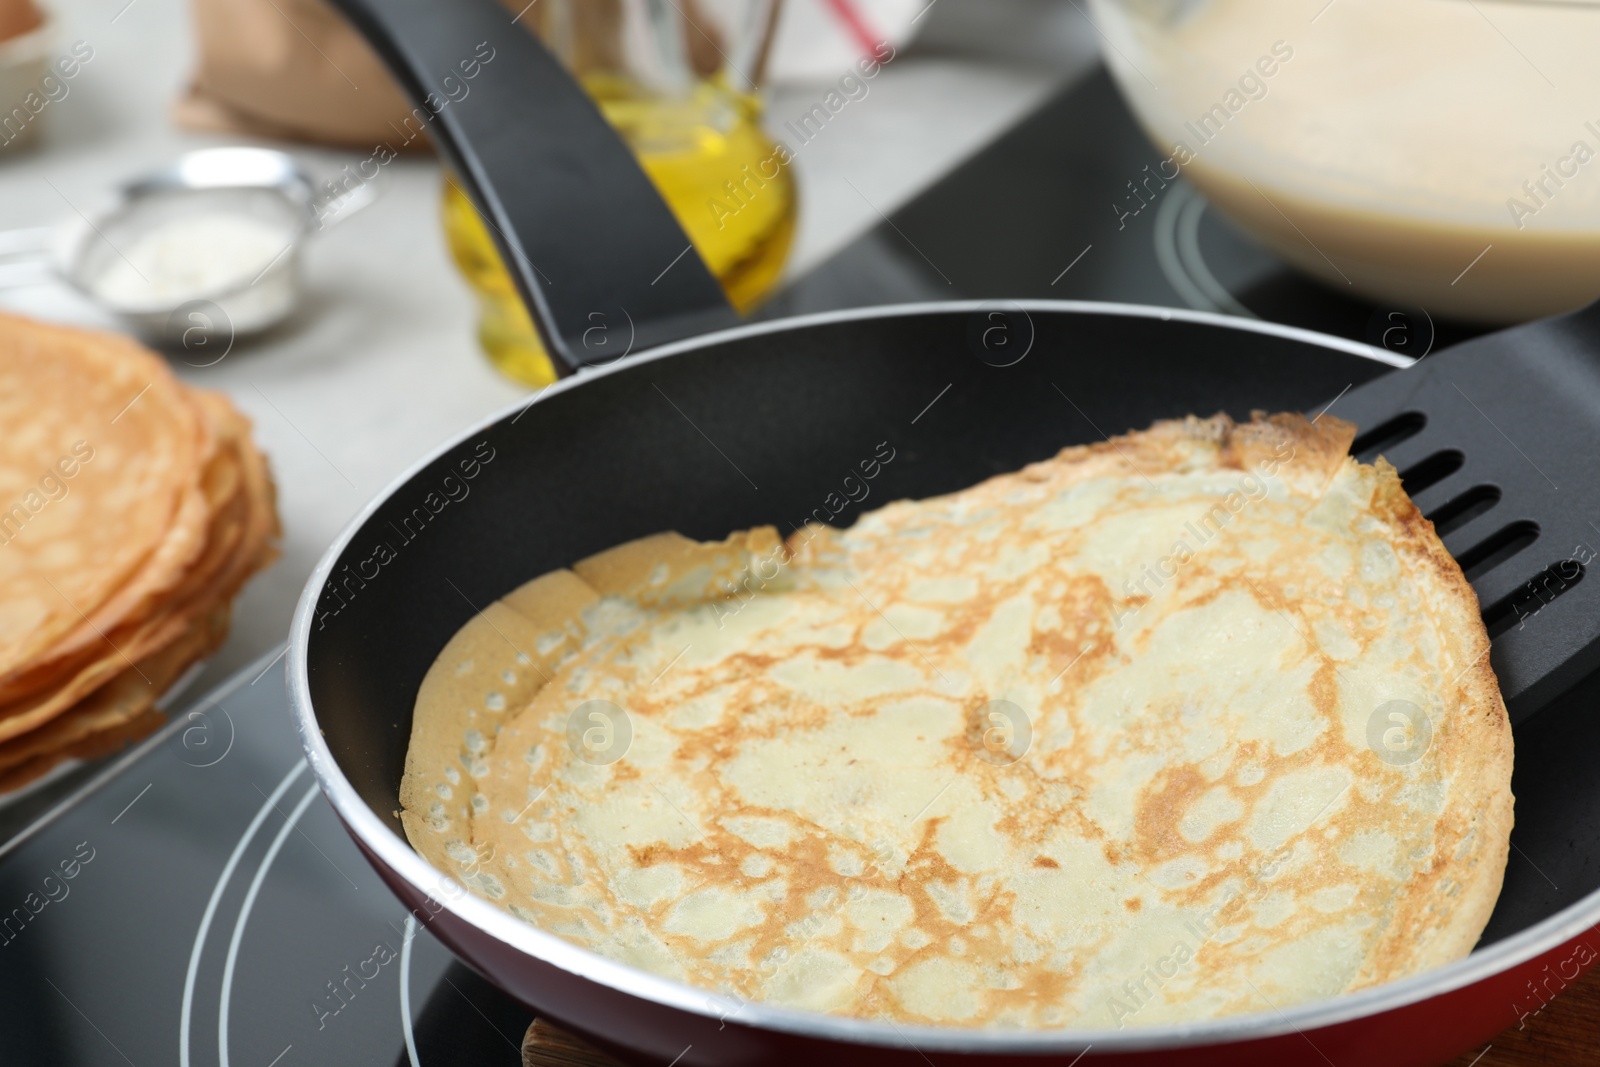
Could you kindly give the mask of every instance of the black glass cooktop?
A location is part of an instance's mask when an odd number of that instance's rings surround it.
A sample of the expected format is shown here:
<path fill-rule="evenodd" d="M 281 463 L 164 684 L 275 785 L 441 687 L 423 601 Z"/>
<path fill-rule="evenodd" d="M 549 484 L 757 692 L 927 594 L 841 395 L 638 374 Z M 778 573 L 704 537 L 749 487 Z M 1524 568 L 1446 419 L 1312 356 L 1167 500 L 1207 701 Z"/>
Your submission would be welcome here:
<path fill-rule="evenodd" d="M 339 826 L 304 765 L 289 717 L 281 662 L 266 662 L 176 717 L 164 732 L 112 766 L 65 808 L 0 850 L 0 1064 L 210 1067 L 514 1065 L 531 1014 L 461 966 L 427 933 L 418 932 Z M 1064 90 L 1024 123 L 771 303 L 768 315 L 886 302 L 964 297 L 1060 297 L 1188 306 L 1309 326 L 1417 355 L 1465 334 L 1406 309 L 1365 305 L 1301 279 L 1225 224 L 1183 181 L 1171 182 L 1134 214 L 1126 185 L 1156 160 L 1102 71 Z M 1551 774 L 1517 782 L 1519 853 L 1538 858 L 1509 869 L 1507 878 L 1550 882 L 1538 906 L 1547 914 L 1600 881 L 1600 873 L 1563 846 L 1561 822 L 1536 818 L 1544 795 L 1600 745 L 1600 717 L 1550 713 L 1518 736 L 1519 757 L 1534 751 Z M 1496 915 L 1490 939 L 1532 917 Z M 1590 685 L 1574 701 L 1600 696 Z"/>
<path fill-rule="evenodd" d="M 1162 158 L 1140 130 L 1102 67 L 1058 93 L 1034 114 L 810 275 L 795 282 L 763 310 L 769 317 L 872 304 L 975 298 L 1102 300 L 1187 308 L 1258 318 L 1364 341 L 1413 358 L 1481 332 L 1479 328 L 1431 319 L 1425 310 L 1401 305 L 1381 306 L 1334 291 L 1299 274 L 1230 225 L 1186 180 L 1161 181 L 1157 165 Z"/>
<path fill-rule="evenodd" d="M 281 661 L 262 665 L 178 716 L 155 738 L 111 768 L 87 794 L 0 857 L 0 1063 L 31 1065 L 286 1067 L 313 1064 L 426 1066 L 443 1064 L 518 1065 L 520 1040 L 533 1016 L 453 960 L 430 935 L 419 930 L 351 843 L 312 779 L 292 728 Z"/>

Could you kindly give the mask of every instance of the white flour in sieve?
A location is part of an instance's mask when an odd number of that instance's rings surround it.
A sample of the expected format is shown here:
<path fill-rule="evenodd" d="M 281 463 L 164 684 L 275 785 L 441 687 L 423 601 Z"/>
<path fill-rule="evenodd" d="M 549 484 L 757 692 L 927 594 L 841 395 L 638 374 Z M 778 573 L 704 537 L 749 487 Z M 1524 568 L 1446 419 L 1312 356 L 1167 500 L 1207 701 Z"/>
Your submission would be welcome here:
<path fill-rule="evenodd" d="M 163 220 L 124 247 L 90 286 L 94 295 L 111 306 L 128 308 L 175 304 L 248 285 L 289 249 L 297 235 L 289 226 L 239 213 L 211 212 Z"/>

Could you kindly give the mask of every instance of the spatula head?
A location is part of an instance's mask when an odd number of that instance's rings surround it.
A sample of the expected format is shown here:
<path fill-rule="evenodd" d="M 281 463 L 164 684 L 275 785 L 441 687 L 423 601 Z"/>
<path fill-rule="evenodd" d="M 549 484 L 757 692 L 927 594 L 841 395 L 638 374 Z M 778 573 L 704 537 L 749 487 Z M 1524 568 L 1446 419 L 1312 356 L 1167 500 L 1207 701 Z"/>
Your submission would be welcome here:
<path fill-rule="evenodd" d="M 1584 577 L 1600 549 L 1600 303 L 1578 312 L 1487 335 L 1423 358 L 1418 363 L 1352 389 L 1333 402 L 1332 412 L 1360 427 L 1353 451 L 1366 462 L 1381 454 L 1398 468 L 1407 491 L 1431 522 L 1477 592 L 1492 641 L 1491 659 L 1514 723 L 1523 721 L 1600 664 L 1600 581 Z"/>

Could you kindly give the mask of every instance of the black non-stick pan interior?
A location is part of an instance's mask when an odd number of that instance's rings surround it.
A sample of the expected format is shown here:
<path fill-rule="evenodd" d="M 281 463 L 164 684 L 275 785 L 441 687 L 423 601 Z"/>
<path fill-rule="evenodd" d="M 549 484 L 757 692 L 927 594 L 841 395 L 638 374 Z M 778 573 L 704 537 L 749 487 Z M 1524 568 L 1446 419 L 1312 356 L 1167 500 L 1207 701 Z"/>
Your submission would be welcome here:
<path fill-rule="evenodd" d="M 1188 412 L 1310 409 L 1386 368 L 1370 360 L 1279 336 L 1154 317 L 1035 311 L 1010 317 L 1036 333 L 1030 353 L 1014 366 L 992 367 L 977 356 L 968 334 L 986 322 L 980 312 L 934 312 L 836 322 L 746 337 L 621 369 L 553 394 L 469 438 L 410 478 L 356 532 L 321 593 L 307 657 L 314 703 L 333 753 L 375 814 L 391 819 L 416 691 L 427 668 L 449 637 L 477 610 L 528 579 L 629 539 L 668 529 L 707 540 L 765 522 L 786 533 L 811 516 L 846 526 L 865 507 L 952 491 L 1077 444 Z M 885 444 L 895 456 L 867 486 L 871 495 L 832 518 L 826 509 L 848 498 L 844 481 Z"/>
<path fill-rule="evenodd" d="M 305 663 L 317 721 L 340 768 L 375 815 L 398 831 L 397 796 L 417 686 L 444 643 L 473 613 L 523 582 L 621 542 L 667 529 L 706 540 L 763 523 L 787 532 L 809 517 L 847 526 L 865 507 L 952 491 L 1079 444 L 1189 413 L 1314 410 L 1386 369 L 1368 358 L 1288 332 L 1186 316 L 1038 306 L 1029 309 L 949 308 L 843 318 L 735 335 L 665 357 L 634 362 L 551 394 L 463 440 L 413 475 L 377 507 L 348 542 L 319 595 Z M 552 202 L 595 200 L 614 176 L 604 167 L 574 179 L 592 161 L 551 150 L 534 160 L 493 112 L 497 96 L 549 107 L 549 120 L 592 132 L 580 93 L 556 101 L 548 58 L 534 50 L 479 81 L 473 109 L 445 109 L 435 119 L 439 142 L 481 201 L 550 347 L 569 366 L 581 365 L 588 301 L 653 311 L 654 337 L 682 336 L 686 321 L 717 320 L 719 298 L 700 264 L 670 300 L 654 289 L 659 262 L 625 262 L 629 243 L 605 210 L 567 214 L 607 222 L 591 270 L 615 285 L 589 285 L 580 300 L 565 273 L 546 281 L 523 252 L 545 248 L 575 273 L 596 246 L 565 230 Z M 1600 778 L 1587 765 L 1600 740 L 1600 683 L 1590 678 L 1517 731 L 1517 827 L 1503 894 L 1484 940 L 1503 938 L 1573 902 L 1600 885 Z M 488 0 L 440 8 L 420 0 L 338 0 L 417 95 L 460 49 L 503 20 Z M 668 253 L 681 237 L 658 200 L 634 213 L 648 222 L 652 251 Z M 557 175 L 543 200 L 510 195 L 525 161 Z M 894 452 L 860 499 L 859 463 Z"/>
<path fill-rule="evenodd" d="M 1006 314 L 1019 346 L 1033 333 L 1031 351 L 1014 366 L 995 366 L 980 337 L 991 320 L 981 311 L 938 311 L 832 322 L 743 337 L 614 371 L 555 393 L 471 436 L 411 477 L 355 533 L 322 593 L 308 651 L 309 679 L 321 726 L 341 767 L 376 815 L 392 821 L 416 688 L 442 645 L 476 610 L 537 575 L 635 537 L 668 529 L 707 539 L 766 522 L 786 533 L 812 515 L 842 525 L 886 501 L 949 492 L 1077 444 L 1187 413 L 1315 410 L 1349 385 L 1383 372 L 1381 363 L 1288 337 L 1181 319 L 1034 309 Z M 1586 685 L 1532 722 L 1518 741 L 1518 843 L 1491 936 L 1503 936 L 1575 899 L 1597 884 L 1593 827 L 1600 821 L 1600 777 L 1584 768 L 1600 716 L 1570 712 L 1594 693 Z M 867 485 L 871 495 L 829 516 L 848 497 L 844 480 L 885 444 L 895 455 Z"/>

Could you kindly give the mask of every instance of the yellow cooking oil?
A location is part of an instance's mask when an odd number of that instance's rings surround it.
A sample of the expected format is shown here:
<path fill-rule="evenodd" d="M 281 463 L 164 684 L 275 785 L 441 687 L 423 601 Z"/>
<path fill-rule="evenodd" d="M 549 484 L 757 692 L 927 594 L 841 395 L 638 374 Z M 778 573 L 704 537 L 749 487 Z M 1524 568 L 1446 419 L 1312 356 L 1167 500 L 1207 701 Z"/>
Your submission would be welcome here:
<path fill-rule="evenodd" d="M 755 95 L 734 90 L 720 78 L 701 82 L 683 96 L 665 97 L 642 92 L 623 79 L 603 74 L 584 79 L 584 86 L 630 147 L 732 303 L 741 313 L 758 303 L 776 284 L 793 238 L 796 207 L 795 191 L 787 157 L 761 129 L 761 103 Z M 537 387 L 554 381 L 556 373 L 482 218 L 470 200 L 447 173 L 443 196 L 444 225 L 452 257 L 480 300 L 479 341 L 494 365 L 514 380 Z"/>

